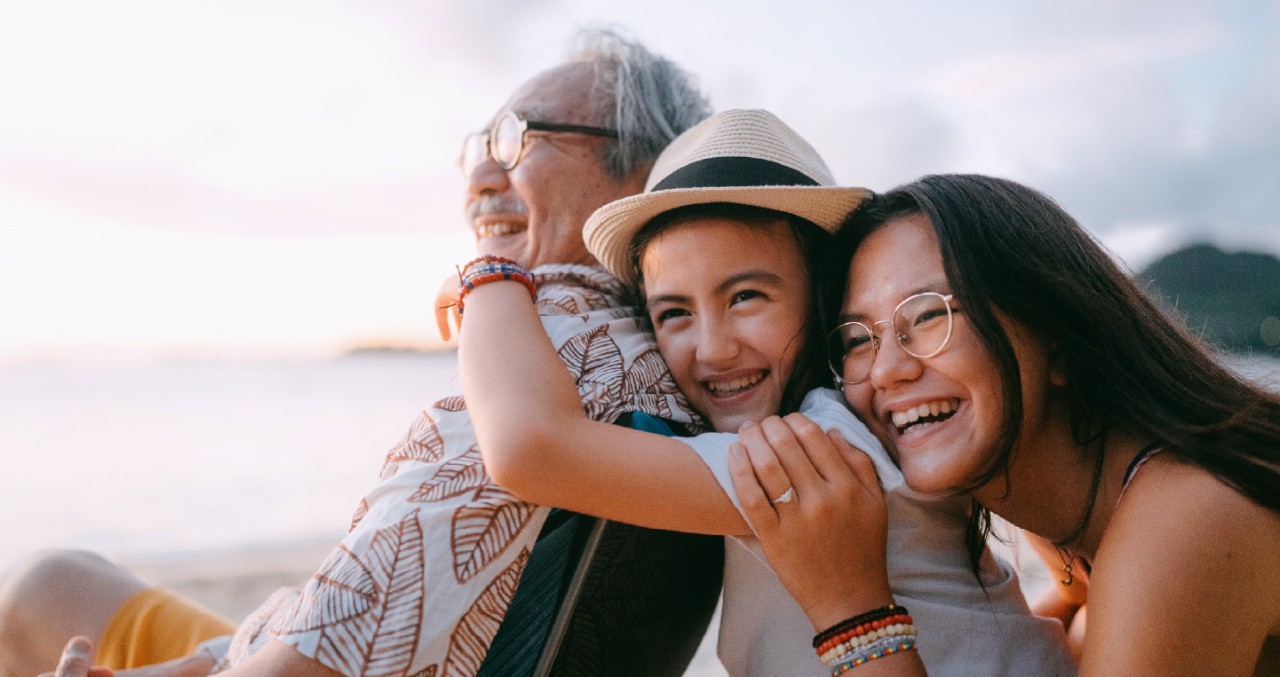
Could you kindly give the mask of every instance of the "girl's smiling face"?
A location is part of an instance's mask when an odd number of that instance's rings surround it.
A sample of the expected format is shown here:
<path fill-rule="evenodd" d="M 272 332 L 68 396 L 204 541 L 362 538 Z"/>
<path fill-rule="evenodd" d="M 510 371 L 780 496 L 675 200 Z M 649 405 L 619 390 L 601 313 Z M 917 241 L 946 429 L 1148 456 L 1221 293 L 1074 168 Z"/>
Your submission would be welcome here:
<path fill-rule="evenodd" d="M 693 406 L 708 418 L 717 431 L 736 432 L 744 422 L 756 422 L 778 413 L 785 389 L 803 345 L 812 302 L 811 284 L 802 252 L 790 225 L 782 220 L 765 225 L 749 225 L 730 218 L 702 217 L 664 229 L 646 246 L 640 260 L 646 304 L 660 350 L 676 382 Z"/>
<path fill-rule="evenodd" d="M 953 335 L 939 354 L 921 359 L 906 353 L 883 323 L 879 325 L 880 345 L 868 378 L 861 383 L 844 385 L 845 396 L 855 413 L 868 425 L 898 462 L 910 487 L 930 493 L 950 493 L 969 486 L 990 467 L 999 452 L 1004 412 L 1004 395 L 996 364 L 968 323 L 963 302 L 953 299 Z M 892 219 L 866 237 L 852 259 L 841 316 L 868 324 L 889 318 L 903 299 L 924 291 L 951 294 L 935 232 L 926 217 L 918 213 Z M 1047 418 L 1049 371 L 1047 343 L 1004 317 L 1001 322 L 1012 343 L 1022 377 L 1024 414 L 1017 448 L 1024 448 L 1043 432 Z"/>

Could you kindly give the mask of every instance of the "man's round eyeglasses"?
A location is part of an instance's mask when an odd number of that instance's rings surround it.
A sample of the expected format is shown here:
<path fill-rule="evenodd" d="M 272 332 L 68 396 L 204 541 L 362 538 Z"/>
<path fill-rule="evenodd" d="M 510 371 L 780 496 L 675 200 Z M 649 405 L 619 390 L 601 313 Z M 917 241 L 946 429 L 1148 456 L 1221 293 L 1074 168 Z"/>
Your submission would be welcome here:
<path fill-rule="evenodd" d="M 890 325 L 896 340 L 905 352 L 917 358 L 929 358 L 937 355 L 946 347 L 952 334 L 954 310 L 951 305 L 954 296 L 933 292 L 925 292 L 910 296 L 897 305 L 890 319 L 878 321 L 868 325 L 858 321 L 850 321 L 839 325 L 828 334 L 826 344 L 829 366 L 840 384 L 858 384 L 868 380 L 881 340 L 875 330 L 882 324 Z"/>
<path fill-rule="evenodd" d="M 515 168 L 522 157 L 526 142 L 526 133 L 530 131 L 583 134 L 617 139 L 619 133 L 613 129 L 582 125 L 529 121 L 511 110 L 499 116 L 488 131 L 471 133 L 464 140 L 459 164 L 465 178 L 469 177 L 475 168 L 491 157 L 502 170 L 509 171 Z"/>

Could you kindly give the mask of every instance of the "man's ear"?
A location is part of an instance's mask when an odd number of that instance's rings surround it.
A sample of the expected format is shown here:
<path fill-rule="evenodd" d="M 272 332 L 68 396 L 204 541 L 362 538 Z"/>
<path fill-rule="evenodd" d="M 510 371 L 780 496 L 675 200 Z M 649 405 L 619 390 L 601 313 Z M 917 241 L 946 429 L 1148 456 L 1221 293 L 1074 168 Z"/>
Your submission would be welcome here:
<path fill-rule="evenodd" d="M 1068 385 L 1068 366 L 1065 352 L 1057 341 L 1053 341 L 1050 347 L 1049 374 L 1049 379 L 1051 384 L 1057 387 L 1064 387 Z"/>

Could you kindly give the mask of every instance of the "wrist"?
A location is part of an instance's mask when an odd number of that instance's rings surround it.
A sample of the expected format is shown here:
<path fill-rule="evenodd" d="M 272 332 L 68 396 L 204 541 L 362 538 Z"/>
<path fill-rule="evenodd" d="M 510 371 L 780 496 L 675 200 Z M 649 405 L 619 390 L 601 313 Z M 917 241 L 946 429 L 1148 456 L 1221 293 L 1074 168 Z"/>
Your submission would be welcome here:
<path fill-rule="evenodd" d="M 498 281 L 513 281 L 522 284 L 528 291 L 531 298 L 536 299 L 537 288 L 534 275 L 514 260 L 496 256 L 486 255 L 470 261 L 459 268 L 459 282 L 456 308 L 459 320 L 464 313 L 466 297 L 478 286 Z"/>
<path fill-rule="evenodd" d="M 877 588 L 869 590 L 864 588 L 852 593 L 844 594 L 834 591 L 830 592 L 820 601 L 806 608 L 806 614 L 816 632 L 820 632 L 852 617 L 871 609 L 883 607 L 894 603 L 894 599 L 887 587 Z"/>

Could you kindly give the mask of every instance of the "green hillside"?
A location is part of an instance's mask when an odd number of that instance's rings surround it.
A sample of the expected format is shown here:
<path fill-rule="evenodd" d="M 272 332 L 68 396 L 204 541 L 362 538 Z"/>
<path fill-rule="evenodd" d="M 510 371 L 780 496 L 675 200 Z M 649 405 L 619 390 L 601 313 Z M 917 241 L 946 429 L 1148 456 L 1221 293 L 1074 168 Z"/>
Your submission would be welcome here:
<path fill-rule="evenodd" d="M 1192 330 L 1214 344 L 1228 350 L 1280 354 L 1280 260 L 1270 255 L 1246 252 L 1228 253 L 1208 244 L 1199 244 L 1168 254 L 1137 274 L 1139 282 L 1176 317 L 1183 318 Z"/>

